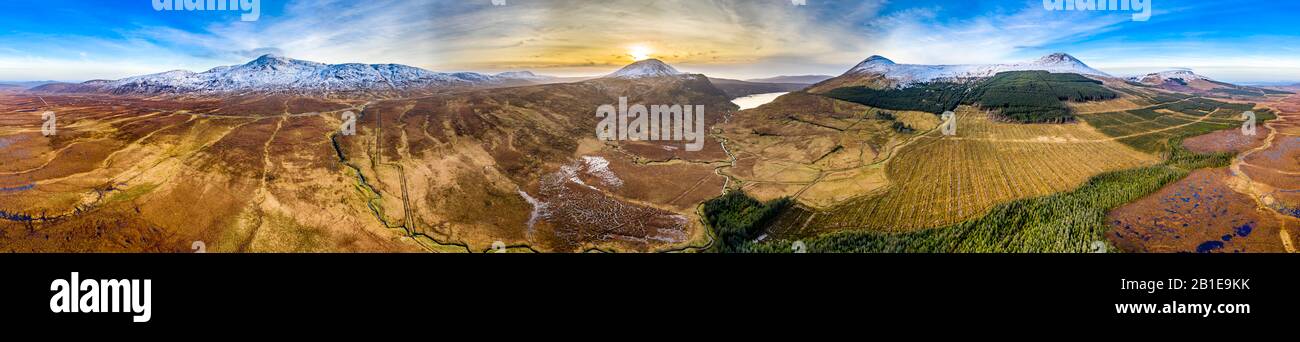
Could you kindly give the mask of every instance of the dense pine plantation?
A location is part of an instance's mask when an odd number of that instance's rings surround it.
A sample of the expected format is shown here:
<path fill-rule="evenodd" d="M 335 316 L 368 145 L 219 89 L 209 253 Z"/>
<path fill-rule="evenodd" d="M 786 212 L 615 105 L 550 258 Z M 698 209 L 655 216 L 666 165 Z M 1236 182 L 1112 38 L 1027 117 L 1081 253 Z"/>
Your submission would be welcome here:
<path fill-rule="evenodd" d="M 904 88 L 874 89 L 860 86 L 854 87 L 838 88 L 824 94 L 825 96 L 845 101 L 857 103 L 876 108 L 895 110 L 920 111 L 938 114 L 955 109 L 958 105 L 963 103 L 968 87 L 962 84 L 943 82 L 933 82 L 920 84 Z"/>
<path fill-rule="evenodd" d="M 741 191 L 732 191 L 720 197 L 707 201 L 704 205 L 704 212 L 719 242 L 712 246 L 712 251 L 719 252 L 744 252 L 733 247 L 745 246 L 759 237 L 769 222 L 793 203 L 788 199 L 781 199 L 767 203 L 762 203 L 750 197 Z"/>
<path fill-rule="evenodd" d="M 1074 117 L 1063 101 L 1086 101 L 1116 99 L 1120 94 L 1103 87 L 1101 82 L 1076 74 L 1056 74 L 1043 71 L 1013 71 L 1000 73 L 990 78 L 971 85 L 945 82 L 925 83 L 904 88 L 876 89 L 864 87 L 849 87 L 836 89 L 824 94 L 829 97 L 882 109 L 923 111 L 937 114 L 955 109 L 960 104 L 977 105 L 985 109 L 998 110 L 1001 116 L 1010 121 L 1022 123 L 1057 123 L 1073 121 Z"/>
<path fill-rule="evenodd" d="M 1194 169 L 1227 166 L 1234 155 L 1225 153 L 1205 155 L 1193 153 L 1181 147 L 1180 138 L 1169 143 L 1176 148 L 1169 153 L 1164 163 L 1154 166 L 1108 173 L 1097 176 L 1076 190 L 1042 197 L 1013 201 L 996 207 L 985 216 L 952 226 L 899 234 L 853 231 L 835 233 L 803 239 L 809 252 L 837 253 L 924 253 L 1011 252 L 1015 253 L 1042 252 L 1090 252 L 1097 241 L 1106 241 L 1103 237 L 1108 228 L 1105 223 L 1105 215 L 1109 210 L 1136 200 L 1186 176 Z M 765 218 L 773 207 L 761 205 L 758 201 L 738 199 L 744 193 L 734 192 L 723 197 L 726 201 L 711 201 L 705 204 L 706 218 L 716 231 L 720 225 L 714 222 L 724 222 L 723 232 L 740 231 L 753 235 L 762 230 L 762 220 L 735 220 L 726 215 L 725 211 L 738 209 L 750 213 L 762 213 Z M 791 251 L 792 241 L 757 243 L 750 239 L 720 239 L 716 251 L 764 253 L 785 253 Z M 791 206 L 789 210 L 802 210 Z"/>
<path fill-rule="evenodd" d="M 1058 123 L 1074 121 L 1074 117 L 1063 101 L 1082 102 L 1115 99 L 1120 95 L 1103 87 L 1101 82 L 1076 74 L 1060 74 L 1043 71 L 1017 71 L 1000 73 L 976 86 L 967 98 L 966 103 L 977 105 L 984 109 L 997 109 L 1003 118 L 1020 123 Z"/>

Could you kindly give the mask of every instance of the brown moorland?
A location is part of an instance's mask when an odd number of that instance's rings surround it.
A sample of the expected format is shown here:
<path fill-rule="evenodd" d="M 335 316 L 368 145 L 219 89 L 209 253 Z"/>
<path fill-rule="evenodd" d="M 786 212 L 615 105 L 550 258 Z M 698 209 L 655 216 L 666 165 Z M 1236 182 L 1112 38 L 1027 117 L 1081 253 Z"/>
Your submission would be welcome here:
<path fill-rule="evenodd" d="M 1228 152 L 1237 154 L 1230 167 L 1198 171 L 1137 202 L 1119 208 L 1109 214 L 1111 230 L 1107 237 L 1122 250 L 1136 252 L 1295 252 L 1300 230 L 1300 166 L 1300 130 L 1296 127 L 1300 118 L 1300 96 L 1290 96 L 1266 103 L 1279 117 L 1260 126 L 1255 136 L 1246 135 L 1237 129 L 1224 130 L 1186 139 L 1183 145 L 1195 152 Z"/>
<path fill-rule="evenodd" d="M 680 142 L 602 142 L 595 140 L 595 108 L 627 96 L 632 104 L 705 104 L 708 127 L 724 120 L 736 107 L 705 78 L 699 75 L 638 80 L 600 79 L 577 83 L 458 91 L 399 98 L 364 100 L 275 95 L 230 97 L 221 99 L 11 93 L 0 95 L 0 216 L 0 244 L 4 251 L 116 252 L 121 251 L 188 252 L 195 241 L 203 241 L 211 252 L 488 251 L 498 240 L 516 250 L 551 251 L 663 251 L 703 247 L 709 239 L 694 206 L 720 192 L 725 179 L 714 172 L 728 158 L 717 140 L 708 138 L 704 152 L 686 152 Z M 40 135 L 40 113 L 47 109 L 58 113 L 58 133 L 50 138 Z M 358 114 L 356 136 L 339 135 L 346 110 Z"/>

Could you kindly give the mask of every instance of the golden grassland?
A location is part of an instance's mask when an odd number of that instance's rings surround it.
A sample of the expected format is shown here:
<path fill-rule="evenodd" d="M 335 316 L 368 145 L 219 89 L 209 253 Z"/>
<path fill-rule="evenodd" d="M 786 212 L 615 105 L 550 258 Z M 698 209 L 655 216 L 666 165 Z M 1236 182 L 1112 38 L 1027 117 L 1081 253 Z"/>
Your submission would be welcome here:
<path fill-rule="evenodd" d="M 896 119 L 884 120 L 877 117 L 880 110 L 856 104 L 804 93 L 790 93 L 767 105 L 740 113 L 726 126 L 722 135 L 735 161 L 721 171 L 734 181 L 733 188 L 738 188 L 764 201 L 791 195 L 807 205 L 832 205 L 857 194 L 870 192 L 888 184 L 882 164 L 915 135 L 896 131 L 891 127 L 896 120 L 918 131 L 929 131 L 938 125 L 940 119 L 929 113 L 901 111 L 886 111 Z"/>
<path fill-rule="evenodd" d="M 0 244 L 8 251 L 116 252 L 188 252 L 195 241 L 203 241 L 213 252 L 419 250 L 415 244 L 402 243 L 385 229 L 372 226 L 361 212 L 365 205 L 347 201 L 348 189 L 335 190 L 333 184 L 347 181 L 328 157 L 334 153 L 323 133 L 338 126 L 326 123 L 323 112 L 289 118 L 276 112 L 301 106 L 281 101 L 262 115 L 232 114 L 207 101 L 186 102 L 88 96 L 45 96 L 10 95 L 0 99 L 0 118 L 7 130 L 0 132 L 6 158 L 0 162 L 0 188 L 17 188 L 0 196 L 0 209 L 21 218 L 0 220 Z M 58 111 L 58 134 L 50 137 L 39 136 L 39 112 L 49 108 Z M 254 110 L 246 105 L 238 110 Z"/>
<path fill-rule="evenodd" d="M 953 224 L 982 215 L 995 205 L 1017 199 L 1040 196 L 1075 188 L 1091 177 L 1101 173 L 1155 164 L 1158 158 L 1123 145 L 1083 124 L 1013 124 L 996 122 L 986 113 L 972 107 L 959 107 L 956 136 L 945 136 L 937 131 L 926 134 L 915 143 L 904 148 L 885 168 L 891 183 L 889 187 L 830 208 L 810 219 L 809 226 L 824 230 L 867 229 L 881 231 L 906 231 Z"/>

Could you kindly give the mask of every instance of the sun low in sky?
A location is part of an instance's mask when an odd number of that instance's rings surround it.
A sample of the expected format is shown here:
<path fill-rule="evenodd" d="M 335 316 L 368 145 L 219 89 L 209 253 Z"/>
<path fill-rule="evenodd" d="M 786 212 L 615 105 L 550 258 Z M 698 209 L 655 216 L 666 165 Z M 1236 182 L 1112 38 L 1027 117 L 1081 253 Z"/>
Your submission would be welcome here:
<path fill-rule="evenodd" d="M 641 44 L 637 44 L 628 47 L 627 53 L 633 60 L 638 61 L 649 59 L 654 52 L 651 48 Z"/>

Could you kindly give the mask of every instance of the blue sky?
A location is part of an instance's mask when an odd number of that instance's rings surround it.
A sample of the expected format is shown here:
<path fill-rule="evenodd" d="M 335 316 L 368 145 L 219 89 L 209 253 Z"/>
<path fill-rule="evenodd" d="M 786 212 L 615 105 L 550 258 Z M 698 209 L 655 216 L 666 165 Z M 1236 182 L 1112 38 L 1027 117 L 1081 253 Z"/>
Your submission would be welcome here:
<path fill-rule="evenodd" d="M 1300 1 L 1200 1 L 1150 0 L 1153 10 L 1149 21 L 1134 21 L 1130 11 L 1047 11 L 1040 0 L 990 1 L 893 1 L 807 0 L 807 6 L 795 6 L 788 0 L 506 0 L 506 6 L 493 6 L 490 0 L 357 1 L 347 0 L 259 0 L 260 19 L 244 23 L 236 11 L 155 11 L 151 0 L 8 0 L 0 2 L 0 80 L 66 80 L 109 79 L 179 69 L 200 71 L 221 65 L 240 64 L 267 52 L 322 62 L 402 63 L 439 71 L 494 72 L 525 69 L 556 75 L 592 75 L 606 73 L 635 59 L 628 51 L 640 51 L 686 70 L 722 77 L 749 78 L 788 74 L 838 74 L 870 55 L 884 55 L 899 63 L 942 64 L 1016 62 L 1055 52 L 1067 52 L 1104 71 L 1123 76 L 1183 67 L 1229 82 L 1300 82 Z"/>

